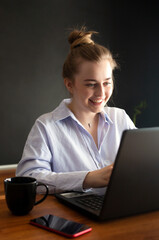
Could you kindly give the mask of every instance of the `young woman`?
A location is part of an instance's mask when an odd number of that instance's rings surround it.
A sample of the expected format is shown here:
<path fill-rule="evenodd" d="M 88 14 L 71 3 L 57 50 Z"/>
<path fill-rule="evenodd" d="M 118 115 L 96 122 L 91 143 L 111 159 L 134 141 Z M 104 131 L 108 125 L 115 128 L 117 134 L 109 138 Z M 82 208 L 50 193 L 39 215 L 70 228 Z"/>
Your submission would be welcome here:
<path fill-rule="evenodd" d="M 117 65 L 108 49 L 94 42 L 91 37 L 94 32 L 87 31 L 83 28 L 80 30 L 75 30 L 71 32 L 68 39 L 71 47 L 70 51 L 63 66 L 63 76 L 65 85 L 71 95 L 71 99 L 64 99 L 58 107 L 53 111 L 42 116 L 37 119 L 28 137 L 24 150 L 22 158 L 17 167 L 17 175 L 26 175 L 34 177 L 39 181 L 46 183 L 49 187 L 50 193 L 73 190 L 74 191 L 83 191 L 92 188 L 104 187 L 108 184 L 112 170 L 114 161 L 117 153 L 123 130 L 136 128 L 133 123 L 124 110 L 112 107 L 108 107 L 107 104 L 113 92 L 113 71 Z"/>

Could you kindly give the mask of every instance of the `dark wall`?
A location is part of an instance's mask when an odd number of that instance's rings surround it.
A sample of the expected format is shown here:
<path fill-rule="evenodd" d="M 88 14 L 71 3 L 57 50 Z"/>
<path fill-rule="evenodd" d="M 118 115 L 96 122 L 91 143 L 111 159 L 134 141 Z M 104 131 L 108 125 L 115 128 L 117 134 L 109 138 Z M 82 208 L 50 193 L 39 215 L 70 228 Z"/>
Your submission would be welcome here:
<path fill-rule="evenodd" d="M 109 1 L 103 0 L 99 0 L 97 5 L 96 0 L 83 0 L 79 1 L 75 0 L 0 0 L 0 84 L 0 110 L 1 114 L 0 123 L 1 131 L 0 140 L 0 165 L 18 163 L 20 159 L 27 136 L 36 118 L 40 115 L 46 112 L 52 111 L 67 94 L 63 82 L 61 75 L 63 62 L 69 50 L 69 46 L 67 42 L 68 33 L 68 29 L 75 26 L 87 25 L 89 29 L 94 29 L 100 32 L 100 36 L 98 37 L 98 41 L 103 44 L 108 42 L 110 28 L 109 17 Z"/>
<path fill-rule="evenodd" d="M 137 127 L 146 127 L 159 126 L 159 49 L 159 5 L 158 1 L 147 1 L 149 0 L 141 1 L 135 1 L 120 0 L 122 1 L 114 0 L 111 3 L 111 12 L 112 26 L 110 35 L 110 39 L 114 53 L 119 53 L 118 58 L 121 69 L 116 73 L 117 77 L 116 81 L 117 89 L 115 93 L 114 100 L 116 105 L 127 110 L 128 114 L 133 118 L 135 105 L 136 106 L 140 105 L 140 102 L 145 101 L 146 107 L 141 110 L 141 114 L 137 115 L 136 122 Z"/>
<path fill-rule="evenodd" d="M 40 115 L 46 112 L 52 111 L 67 94 L 63 84 L 63 80 L 61 74 L 63 62 L 68 52 L 69 48 L 67 41 L 68 29 L 75 26 L 80 26 L 84 24 L 90 29 L 100 32 L 100 35 L 96 37 L 97 41 L 113 50 L 114 54 L 118 53 L 118 60 L 122 69 L 115 72 L 116 82 L 117 87 L 114 96 L 114 102 L 116 106 L 124 108 L 133 119 L 134 107 L 144 99 L 148 105 L 141 115 L 137 116 L 137 126 L 139 127 L 159 125 L 158 90 L 159 85 L 158 80 L 158 60 L 159 53 L 158 40 L 158 9 L 157 2 L 145 2 L 143 6 L 140 1 L 131 3 L 125 0 L 121 1 L 115 0 L 83 0 L 79 1 L 75 0 L 0 0 L 0 95 L 0 109 L 1 113 L 0 124 L 1 129 L 0 146 L 0 165 L 5 164 L 13 164 L 19 162 L 27 136 L 36 118 Z"/>

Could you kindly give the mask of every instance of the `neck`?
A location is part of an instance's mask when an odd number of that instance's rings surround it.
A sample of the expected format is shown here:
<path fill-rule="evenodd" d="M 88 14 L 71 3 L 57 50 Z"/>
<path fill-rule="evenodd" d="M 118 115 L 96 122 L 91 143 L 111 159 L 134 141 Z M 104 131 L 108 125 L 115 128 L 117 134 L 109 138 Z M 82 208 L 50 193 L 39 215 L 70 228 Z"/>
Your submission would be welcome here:
<path fill-rule="evenodd" d="M 69 104 L 68 107 L 73 113 L 75 116 L 81 123 L 86 129 L 90 129 L 94 127 L 94 126 L 98 124 L 98 118 L 99 114 L 97 113 L 80 111 L 80 112 L 75 110 L 71 104 Z"/>
<path fill-rule="evenodd" d="M 86 112 L 82 111 L 78 111 L 74 110 L 77 108 L 73 108 L 72 104 L 70 103 L 68 106 L 68 107 L 73 113 L 76 117 L 81 123 L 86 130 L 91 134 L 98 149 L 98 143 L 97 132 L 99 116 L 99 113 Z"/>

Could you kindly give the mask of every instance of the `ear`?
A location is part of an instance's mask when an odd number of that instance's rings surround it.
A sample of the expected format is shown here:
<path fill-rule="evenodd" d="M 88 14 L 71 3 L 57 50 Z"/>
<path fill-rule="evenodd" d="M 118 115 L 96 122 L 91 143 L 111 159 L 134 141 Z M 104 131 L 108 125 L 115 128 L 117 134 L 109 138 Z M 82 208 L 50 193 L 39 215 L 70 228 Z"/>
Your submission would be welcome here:
<path fill-rule="evenodd" d="M 68 78 L 64 78 L 64 83 L 68 91 L 72 94 L 73 92 L 73 84 L 72 80 L 71 80 Z"/>

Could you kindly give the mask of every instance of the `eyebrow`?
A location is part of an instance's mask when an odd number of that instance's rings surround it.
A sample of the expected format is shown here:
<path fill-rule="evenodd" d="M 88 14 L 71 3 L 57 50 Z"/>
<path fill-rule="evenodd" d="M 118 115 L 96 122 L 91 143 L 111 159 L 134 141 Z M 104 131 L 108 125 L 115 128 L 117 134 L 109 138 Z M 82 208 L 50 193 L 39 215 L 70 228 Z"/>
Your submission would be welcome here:
<path fill-rule="evenodd" d="M 93 82 L 97 82 L 97 80 L 93 79 L 85 79 L 84 82 L 88 82 L 92 81 Z M 109 77 L 104 80 L 107 81 L 113 78 L 111 77 Z"/>

